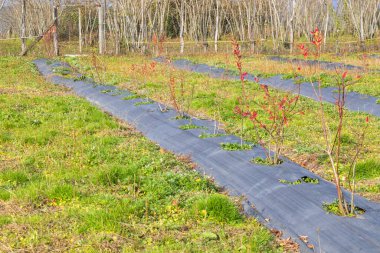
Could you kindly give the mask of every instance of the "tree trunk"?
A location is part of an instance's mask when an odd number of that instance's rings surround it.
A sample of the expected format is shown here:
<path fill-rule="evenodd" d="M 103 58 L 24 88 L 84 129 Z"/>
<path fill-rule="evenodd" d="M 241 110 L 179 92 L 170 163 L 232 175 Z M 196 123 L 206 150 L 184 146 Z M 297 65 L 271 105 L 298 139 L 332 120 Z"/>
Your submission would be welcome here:
<path fill-rule="evenodd" d="M 21 47 L 23 53 L 26 49 L 26 16 L 26 0 L 22 0 L 22 12 L 21 29 L 21 37 L 22 45 Z"/>
<path fill-rule="evenodd" d="M 79 53 L 82 54 L 82 47 L 83 43 L 82 34 L 82 18 L 81 9 L 79 6 L 78 11 L 78 24 L 79 40 Z"/>
<path fill-rule="evenodd" d="M 293 53 L 294 37 L 294 19 L 295 15 L 296 1 L 294 0 L 292 0 L 292 12 L 289 24 L 289 34 L 290 52 Z"/>
<path fill-rule="evenodd" d="M 101 55 L 105 53 L 105 36 L 104 29 L 105 31 L 104 22 L 104 3 L 103 1 L 99 8 L 98 9 L 99 27 L 99 54 L 101 54 Z"/>
<path fill-rule="evenodd" d="M 326 18 L 325 22 L 324 35 L 324 48 L 326 48 L 327 33 L 328 29 L 329 19 L 330 7 L 328 3 L 326 3 Z"/>
<path fill-rule="evenodd" d="M 361 10 L 360 15 L 360 49 L 363 51 L 365 51 L 365 40 L 364 23 L 364 10 Z"/>
<path fill-rule="evenodd" d="M 115 34 L 115 54 L 118 55 L 120 54 L 120 30 L 119 25 L 117 21 L 117 13 L 115 9 L 114 10 L 113 16 L 114 15 L 113 19 L 115 31 L 114 30 Z"/>
<path fill-rule="evenodd" d="M 59 50 L 58 33 L 58 10 L 57 6 L 54 6 L 53 9 L 53 17 L 54 23 L 53 36 L 54 54 L 55 56 L 59 56 Z"/>
<path fill-rule="evenodd" d="M 219 30 L 219 4 L 220 6 L 219 0 L 216 0 L 216 15 L 215 28 L 214 45 L 215 52 L 218 52 L 218 46 Z"/>
<path fill-rule="evenodd" d="M 185 5 L 184 0 L 181 0 L 180 13 L 180 53 L 183 54 L 184 52 L 184 45 L 185 47 L 184 38 L 184 15 L 185 9 L 184 11 Z"/>

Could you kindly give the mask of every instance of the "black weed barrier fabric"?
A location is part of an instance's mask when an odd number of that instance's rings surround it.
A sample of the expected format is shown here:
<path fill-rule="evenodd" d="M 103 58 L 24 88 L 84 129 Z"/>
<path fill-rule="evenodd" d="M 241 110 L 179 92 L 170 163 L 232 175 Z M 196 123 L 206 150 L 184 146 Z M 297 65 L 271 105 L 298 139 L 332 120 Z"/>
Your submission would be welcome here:
<path fill-rule="evenodd" d="M 267 58 L 271 59 L 270 60 L 282 62 L 288 62 L 296 64 L 305 65 L 318 65 L 322 68 L 330 70 L 340 69 L 345 70 L 356 70 L 358 71 L 363 70 L 364 72 L 364 68 L 360 66 L 357 66 L 349 64 L 345 64 L 337 62 L 333 62 L 318 60 L 310 60 L 290 58 L 286 58 L 278 56 L 272 56 Z"/>
<path fill-rule="evenodd" d="M 367 211 L 363 214 L 356 218 L 339 217 L 328 213 L 322 208 L 323 203 L 333 202 L 336 198 L 336 191 L 334 185 L 317 176 L 300 166 L 284 158 L 284 162 L 277 166 L 269 166 L 254 164 L 249 161 L 254 157 L 264 157 L 264 150 L 256 145 L 250 151 L 224 151 L 219 144 L 223 142 L 239 142 L 239 138 L 235 136 L 227 136 L 205 139 L 198 138 L 201 133 L 212 133 L 216 122 L 206 120 L 192 119 L 192 123 L 202 127 L 202 129 L 182 130 L 178 127 L 189 123 L 189 120 L 175 120 L 176 111 L 161 112 L 157 103 L 139 105 L 135 103 L 148 101 L 143 99 L 124 100 L 130 93 L 124 90 L 119 90 L 111 86 L 97 85 L 89 81 L 74 81 L 53 74 L 52 68 L 60 65 L 56 63 L 48 65 L 46 60 L 36 60 L 35 62 L 41 74 L 54 84 L 62 85 L 70 88 L 78 95 L 85 98 L 106 112 L 133 125 L 148 138 L 157 143 L 163 148 L 180 155 L 188 155 L 197 164 L 199 173 L 212 177 L 219 186 L 223 187 L 232 195 L 245 197 L 244 206 L 247 214 L 256 216 L 265 226 L 282 231 L 285 238 L 290 237 L 299 243 L 303 252 L 314 252 L 298 238 L 307 235 L 309 243 L 313 245 L 315 252 L 363 252 L 370 253 L 380 252 L 380 204 L 369 201 L 356 195 L 356 204 Z M 279 179 L 294 181 L 305 176 L 319 179 L 319 184 L 302 184 L 294 185 L 281 183 Z M 349 197 L 348 191 L 344 194 Z"/>
<path fill-rule="evenodd" d="M 260 84 L 264 84 L 277 89 L 287 91 L 292 93 L 296 93 L 300 92 L 300 95 L 319 101 L 319 99 L 316 95 L 313 86 L 309 83 L 303 83 L 298 85 L 292 80 L 283 80 L 281 75 L 265 79 L 260 79 Z M 373 96 L 365 95 L 355 92 L 348 92 L 346 100 L 346 108 L 351 111 L 362 112 L 371 114 L 380 117 L 380 104 L 377 104 L 378 98 Z M 206 64 L 197 64 L 187 60 L 183 59 L 172 61 L 173 66 L 176 68 L 193 72 L 207 74 L 213 78 L 221 78 L 235 80 L 240 80 L 240 77 L 235 74 L 229 72 L 222 68 L 213 67 Z M 337 89 L 332 87 L 328 87 L 326 88 L 321 88 L 321 94 L 323 101 L 335 104 L 337 94 Z M 255 81 L 255 76 L 248 74 L 245 78 L 249 81 Z M 162 62 L 167 61 L 163 58 L 154 58 L 158 62 Z M 319 87 L 316 83 L 314 87 Z M 352 68 L 356 68 L 356 66 L 351 66 Z M 347 69 L 348 65 L 346 65 Z"/>

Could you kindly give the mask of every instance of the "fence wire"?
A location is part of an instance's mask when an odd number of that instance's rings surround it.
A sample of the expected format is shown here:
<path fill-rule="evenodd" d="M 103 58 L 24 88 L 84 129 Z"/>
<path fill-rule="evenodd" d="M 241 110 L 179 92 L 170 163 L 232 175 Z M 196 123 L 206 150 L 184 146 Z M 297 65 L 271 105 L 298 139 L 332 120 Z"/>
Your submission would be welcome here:
<path fill-rule="evenodd" d="M 286 41 L 284 42 L 269 40 L 258 40 L 254 41 L 238 41 L 241 47 L 241 51 L 246 54 L 250 53 L 265 54 L 290 54 L 298 52 L 297 45 L 304 44 L 311 44 L 311 42 L 297 42 L 291 43 Z M 156 55 L 159 51 L 164 54 L 171 55 L 180 54 L 181 45 L 179 41 L 163 41 L 158 45 L 152 42 L 138 42 L 122 41 L 120 47 L 120 54 L 126 54 L 130 52 Z M 329 41 L 323 44 L 322 52 L 327 53 L 334 53 L 338 54 L 371 51 L 380 51 L 380 37 L 369 39 L 364 42 L 356 41 L 342 41 L 344 40 Z M 232 41 L 228 40 L 210 41 L 186 41 L 184 44 L 184 54 L 225 53 L 227 54 L 232 52 Z M 21 38 L 2 38 L 0 41 L 0 55 L 18 55 L 21 50 Z M 62 54 L 79 54 L 79 41 L 75 40 L 67 41 L 63 40 L 59 43 Z M 83 54 L 97 52 L 97 41 L 95 40 L 89 45 L 83 45 Z M 115 54 L 115 42 L 110 38 L 106 43 L 107 54 Z M 31 53 L 40 55 L 45 53 L 46 44 L 42 41 Z M 25 38 L 29 43 L 40 36 L 29 36 Z"/>

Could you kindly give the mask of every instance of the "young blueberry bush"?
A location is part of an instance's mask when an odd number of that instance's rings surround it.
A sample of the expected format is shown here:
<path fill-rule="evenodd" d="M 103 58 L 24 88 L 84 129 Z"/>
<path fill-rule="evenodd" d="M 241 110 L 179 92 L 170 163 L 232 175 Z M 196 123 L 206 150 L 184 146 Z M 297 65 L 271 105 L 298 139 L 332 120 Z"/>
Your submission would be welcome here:
<path fill-rule="evenodd" d="M 354 204 L 355 178 L 356 164 L 360 154 L 363 150 L 366 130 L 370 119 L 367 116 L 365 120 L 367 124 L 363 129 L 357 129 L 355 132 L 357 133 L 355 143 L 353 150 L 348 147 L 344 147 L 343 134 L 345 130 L 349 127 L 345 119 L 346 115 L 346 111 L 347 91 L 348 87 L 356 83 L 358 81 L 347 76 L 348 71 L 341 72 L 337 68 L 335 81 L 337 90 L 335 103 L 336 113 L 335 117 L 329 120 L 326 116 L 325 108 L 321 90 L 321 79 L 318 80 L 318 84 L 317 88 L 311 80 L 315 93 L 320 105 L 320 115 L 319 119 L 322 127 L 323 136 L 325 143 L 324 151 L 328 157 L 329 162 L 331 167 L 337 192 L 337 201 L 331 204 L 337 206 L 337 214 L 345 216 L 350 215 L 355 215 L 355 210 L 357 210 Z M 341 171 L 347 161 L 349 165 L 349 184 L 351 192 L 351 203 L 349 203 L 343 195 L 341 178 Z M 312 33 L 312 43 L 314 46 L 315 51 L 314 55 L 316 60 L 320 60 L 321 46 L 323 38 L 317 27 Z M 300 46 L 301 51 L 305 58 L 308 57 L 308 49 L 303 45 Z M 361 78 L 358 75 L 356 79 Z"/>
<path fill-rule="evenodd" d="M 233 52 L 235 59 L 237 69 L 240 77 L 241 87 L 241 94 L 239 99 L 239 103 L 238 107 L 241 108 L 246 109 L 248 106 L 247 101 L 248 99 L 246 93 L 245 80 L 246 82 L 245 77 L 247 76 L 247 72 L 243 72 L 242 67 L 242 54 L 241 52 L 239 43 L 235 40 L 234 39 L 232 43 L 233 47 Z M 243 146 L 243 141 L 245 132 L 244 125 L 244 120 L 245 118 L 241 113 L 236 113 L 240 116 L 241 120 L 240 126 L 241 142 L 241 146 Z"/>
<path fill-rule="evenodd" d="M 191 123 L 191 119 L 188 115 L 190 112 L 191 106 L 194 100 L 195 86 L 194 82 L 187 84 L 185 80 L 185 73 L 182 71 L 176 71 L 174 67 L 171 59 L 165 59 L 165 65 L 169 70 L 167 74 L 168 81 L 165 86 L 167 87 L 166 92 L 163 92 L 162 96 L 164 96 L 168 99 L 160 98 L 163 100 L 169 100 L 172 107 L 176 110 L 177 114 L 176 119 L 190 119 L 190 125 Z"/>
<path fill-rule="evenodd" d="M 235 109 L 236 113 L 240 114 L 244 117 L 248 118 L 253 125 L 262 129 L 267 137 L 260 137 L 259 143 L 265 148 L 266 154 L 266 163 L 274 165 L 282 163 L 281 157 L 283 150 L 285 140 L 287 136 L 286 129 L 293 117 L 297 114 L 303 114 L 303 112 L 298 110 L 299 95 L 295 96 L 291 96 L 290 94 L 285 94 L 275 91 L 270 91 L 267 85 L 260 84 L 260 86 L 264 92 L 263 99 L 264 103 L 260 105 L 261 109 L 261 113 L 257 110 L 241 111 L 240 107 Z"/>
<path fill-rule="evenodd" d="M 266 163 L 272 165 L 279 164 L 282 162 L 280 158 L 282 154 L 285 140 L 287 136 L 286 133 L 286 128 L 293 117 L 297 114 L 303 114 L 298 108 L 299 95 L 293 96 L 288 93 L 274 91 L 270 91 L 267 85 L 260 84 L 260 86 L 263 91 L 263 103 L 259 103 L 247 96 L 246 88 L 245 84 L 247 73 L 242 71 L 242 55 L 238 43 L 234 40 L 233 45 L 237 68 L 240 75 L 241 87 L 241 96 L 239 99 L 239 103 L 235 108 L 233 112 L 241 117 L 241 140 L 244 136 L 244 120 L 248 119 L 254 126 L 263 130 L 265 134 L 265 137 L 259 137 L 259 144 L 263 146 L 266 152 Z M 255 82 L 259 84 L 259 79 L 255 77 Z M 256 109 L 251 108 L 251 104 L 255 105 Z M 261 110 L 257 110 L 258 106 Z"/>

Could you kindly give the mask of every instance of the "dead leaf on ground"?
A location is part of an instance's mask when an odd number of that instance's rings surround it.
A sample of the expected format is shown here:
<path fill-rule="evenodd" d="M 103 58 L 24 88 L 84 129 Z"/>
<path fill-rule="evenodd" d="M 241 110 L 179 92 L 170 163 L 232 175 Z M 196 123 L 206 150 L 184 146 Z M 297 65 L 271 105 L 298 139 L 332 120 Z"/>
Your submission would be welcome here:
<path fill-rule="evenodd" d="M 304 243 L 308 243 L 308 236 L 301 236 L 303 235 L 299 236 L 299 237 Z"/>

